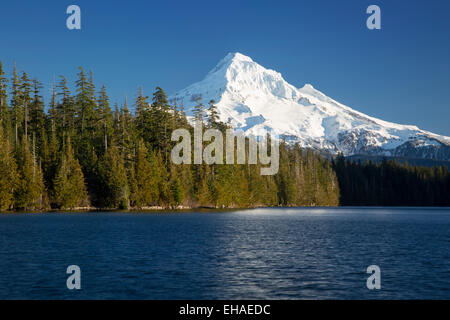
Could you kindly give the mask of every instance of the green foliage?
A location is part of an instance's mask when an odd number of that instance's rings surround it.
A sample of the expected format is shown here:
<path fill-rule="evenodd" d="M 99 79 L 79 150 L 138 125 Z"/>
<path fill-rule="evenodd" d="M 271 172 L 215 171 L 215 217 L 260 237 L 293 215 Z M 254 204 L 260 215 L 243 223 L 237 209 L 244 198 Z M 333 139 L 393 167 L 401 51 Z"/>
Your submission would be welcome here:
<path fill-rule="evenodd" d="M 177 176 L 173 176 L 170 181 L 170 188 L 171 196 L 170 201 L 173 205 L 177 206 L 182 204 L 184 196 L 183 188 L 179 177 Z"/>
<path fill-rule="evenodd" d="M 216 101 L 215 100 L 211 100 L 209 101 L 208 116 L 208 123 L 210 127 L 215 128 L 216 128 L 219 121 L 219 116 L 217 108 L 215 105 Z"/>
<path fill-rule="evenodd" d="M 8 210 L 12 208 L 14 204 L 14 194 L 16 186 L 18 181 L 17 168 L 16 162 L 13 156 L 13 152 L 10 143 L 7 138 L 4 134 L 4 130 L 0 123 L 0 211 L 4 211 Z"/>
<path fill-rule="evenodd" d="M 3 133 L 6 137 L 8 137 L 10 133 L 11 127 L 11 122 L 10 124 L 11 119 L 9 113 L 8 103 L 7 102 L 8 96 L 7 94 L 8 80 L 5 76 L 5 72 L 4 72 L 2 63 L 0 60 L 0 125 L 2 125 L 4 130 Z"/>
<path fill-rule="evenodd" d="M 24 111 L 22 107 L 21 100 L 20 81 L 17 72 L 16 66 L 14 66 L 13 77 L 11 83 L 11 121 L 14 127 L 14 144 L 17 149 L 19 142 L 19 131 L 23 124 L 24 115 Z"/>
<path fill-rule="evenodd" d="M 201 95 L 197 95 L 199 96 L 194 97 L 194 102 L 195 100 L 196 104 L 193 108 L 194 117 L 196 120 L 197 121 L 203 122 L 204 116 L 204 104 L 203 104 Z"/>
<path fill-rule="evenodd" d="M 124 165 L 124 161 L 120 154 L 119 149 L 115 146 L 111 146 L 99 163 L 99 172 L 101 184 L 104 188 L 102 194 L 104 203 L 107 207 L 118 208 L 129 208 L 129 192 L 127 180 L 127 174 Z"/>
<path fill-rule="evenodd" d="M 297 146 L 281 142 L 279 172 L 273 176 L 261 176 L 262 164 L 206 165 L 175 165 L 170 160 L 170 153 L 174 143 L 170 140 L 173 129 L 184 128 L 192 133 L 193 129 L 184 114 L 183 103 L 171 106 L 163 89 L 158 86 L 152 96 L 151 105 L 141 87 L 135 103 L 136 113 L 130 112 L 126 99 L 121 109 L 117 105 L 112 111 L 105 86 L 96 93 L 92 71 L 88 77 L 80 67 L 75 84 L 75 94 L 71 93 L 67 79 L 61 75 L 58 85 L 54 84 L 50 102 L 46 113 L 38 79 L 31 81 L 25 71 L 20 78 L 14 67 L 8 98 L 6 75 L 0 62 L 0 210 L 16 209 L 35 210 L 46 208 L 50 205 L 55 208 L 71 208 L 87 206 L 118 208 L 159 206 L 168 207 L 182 206 L 234 207 L 279 206 L 380 205 L 406 204 L 449 205 L 450 181 L 448 171 L 444 168 L 425 169 L 385 162 L 381 164 L 357 164 L 338 158 L 333 163 L 310 150 L 304 150 Z M 194 112 L 198 121 L 205 121 L 204 128 L 217 128 L 223 133 L 230 125 L 220 122 L 215 101 L 210 100 L 206 111 L 199 95 Z M 48 198 L 46 190 L 52 191 Z"/>
<path fill-rule="evenodd" d="M 55 108 L 54 113 L 55 121 L 59 135 L 60 140 L 64 142 L 67 136 L 71 137 L 75 137 L 76 119 L 76 107 L 74 99 L 71 95 L 70 91 L 68 88 L 67 80 L 64 76 L 60 76 L 61 79 L 57 87 L 58 91 L 57 95 L 61 100 L 54 106 L 52 100 L 52 107 Z"/>
<path fill-rule="evenodd" d="M 69 137 L 65 149 L 65 154 L 63 155 L 60 167 L 54 181 L 54 199 L 62 209 L 72 209 L 74 208 L 88 205 L 88 197 L 83 173 L 80 165 L 77 159 L 75 159 Z"/>
<path fill-rule="evenodd" d="M 148 158 L 148 153 L 147 149 L 143 140 L 141 139 L 137 150 L 135 170 L 135 175 L 133 175 L 135 182 L 135 187 L 133 191 L 132 198 L 133 204 L 138 207 L 142 207 L 154 205 L 158 201 L 157 186 L 157 181 L 154 176 L 152 176 L 153 169 L 151 164 Z"/>
<path fill-rule="evenodd" d="M 35 152 L 31 152 L 29 143 L 24 135 L 21 143 L 21 147 L 17 154 L 17 158 L 19 177 L 18 185 L 15 191 L 15 208 L 27 210 L 39 210 L 47 208 L 46 200 L 45 185 L 44 187 L 43 175 L 40 167 L 36 160 Z"/>
<path fill-rule="evenodd" d="M 90 75 L 90 79 L 88 80 L 84 70 L 82 67 L 79 67 L 78 79 L 76 82 L 76 90 L 77 94 L 75 99 L 76 105 L 76 111 L 78 115 L 78 127 L 81 132 L 81 134 L 91 134 L 96 122 L 97 116 L 95 112 L 96 101 L 95 96 L 95 86 L 93 82 L 93 76 L 91 71 Z M 85 130 L 89 131 L 86 133 Z"/>
<path fill-rule="evenodd" d="M 381 206 L 450 206 L 450 173 L 447 167 L 422 167 L 412 166 L 395 161 L 390 161 L 384 160 L 379 163 L 374 163 L 368 160 L 364 163 L 346 160 L 341 155 L 334 160 L 333 165 L 338 177 L 341 192 L 340 196 L 342 205 Z"/>
<path fill-rule="evenodd" d="M 32 86 L 31 81 L 28 76 L 27 73 L 23 72 L 19 88 L 20 92 L 20 99 L 21 107 L 23 108 L 24 122 L 23 126 L 24 130 L 24 134 L 28 140 L 28 136 L 29 114 L 29 110 L 32 98 L 31 99 L 31 94 Z"/>
<path fill-rule="evenodd" d="M 43 143 L 43 139 L 45 139 L 45 126 L 46 116 L 44 110 L 44 105 L 43 98 L 40 94 L 40 90 L 42 89 L 42 85 L 37 79 L 33 79 L 33 93 L 34 95 L 30 105 L 29 112 L 29 128 L 30 136 L 36 140 L 40 152 L 40 147 Z"/>
<path fill-rule="evenodd" d="M 97 105 L 96 110 L 98 116 L 98 120 L 96 130 L 98 140 L 97 145 L 103 145 L 104 149 L 101 150 L 106 152 L 108 148 L 108 141 L 111 141 L 110 137 L 112 133 L 113 129 L 113 117 L 111 109 L 109 103 L 109 99 L 106 92 L 106 87 L 103 85 L 100 91 Z"/>

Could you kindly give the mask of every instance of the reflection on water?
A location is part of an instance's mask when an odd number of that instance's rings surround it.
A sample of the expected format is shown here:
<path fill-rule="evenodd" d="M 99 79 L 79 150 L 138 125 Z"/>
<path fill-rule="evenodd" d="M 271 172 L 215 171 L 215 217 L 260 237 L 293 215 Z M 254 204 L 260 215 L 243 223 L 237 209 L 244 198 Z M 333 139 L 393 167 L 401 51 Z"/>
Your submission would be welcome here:
<path fill-rule="evenodd" d="M 0 299 L 28 298 L 95 299 L 326 299 L 333 298 L 344 299 L 429 298 L 450 299 L 450 268 L 448 263 L 450 254 L 450 209 L 378 208 L 296 208 L 278 209 L 247 210 L 218 213 L 163 213 L 159 214 L 115 213 L 56 214 L 31 215 L 25 214 L 0 215 Z M 373 263 L 381 267 L 382 290 L 372 291 L 366 288 L 366 268 Z M 82 291 L 69 291 L 66 287 L 66 267 L 73 264 L 80 265 Z"/>

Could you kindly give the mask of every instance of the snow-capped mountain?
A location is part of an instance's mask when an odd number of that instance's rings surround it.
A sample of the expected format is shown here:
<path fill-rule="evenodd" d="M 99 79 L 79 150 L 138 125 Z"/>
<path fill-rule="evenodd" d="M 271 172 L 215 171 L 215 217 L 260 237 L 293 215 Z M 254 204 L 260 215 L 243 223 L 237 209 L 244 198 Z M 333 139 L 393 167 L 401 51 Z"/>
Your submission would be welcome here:
<path fill-rule="evenodd" d="M 176 93 L 172 98 L 176 97 L 178 103 L 183 100 L 184 110 L 188 116 L 192 115 L 196 100 L 200 95 L 205 106 L 213 98 L 216 102 L 221 120 L 232 124 L 233 128 L 242 130 L 247 134 L 261 136 L 269 132 L 273 135 L 285 137 L 288 142 L 297 142 L 302 146 L 328 151 L 334 154 L 341 152 L 345 155 L 364 154 L 450 160 L 450 138 L 422 130 L 415 126 L 396 124 L 371 117 L 348 107 L 328 97 L 308 83 L 300 89 L 286 82 L 280 73 L 264 68 L 249 57 L 239 53 L 230 53 L 213 68 L 204 79 Z"/>

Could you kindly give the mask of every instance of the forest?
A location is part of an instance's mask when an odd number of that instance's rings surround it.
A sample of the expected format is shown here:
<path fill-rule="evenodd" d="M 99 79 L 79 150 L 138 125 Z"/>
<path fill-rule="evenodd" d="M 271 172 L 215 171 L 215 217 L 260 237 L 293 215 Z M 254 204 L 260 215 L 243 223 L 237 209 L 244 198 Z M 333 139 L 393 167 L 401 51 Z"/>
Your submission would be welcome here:
<path fill-rule="evenodd" d="M 384 159 L 380 162 L 373 162 L 369 160 L 363 161 L 353 161 L 346 159 L 340 154 L 333 162 L 333 167 L 338 178 L 340 193 L 340 205 L 347 206 L 450 206 L 450 173 L 446 165 L 430 167 L 411 165 L 406 162 L 400 162 L 396 160 L 389 160 Z"/>
<path fill-rule="evenodd" d="M 259 164 L 207 165 L 174 165 L 170 159 L 170 153 L 175 143 L 170 140 L 173 129 L 184 128 L 192 132 L 193 128 L 187 119 L 181 103 L 169 102 L 166 94 L 162 88 L 157 87 L 151 97 L 145 95 L 142 88 L 138 88 L 131 107 L 125 97 L 122 105 L 115 104 L 111 106 L 105 85 L 95 87 L 92 71 L 86 72 L 80 66 L 72 92 L 67 77 L 61 76 L 54 82 L 50 101 L 46 105 L 42 95 L 43 86 L 36 78 L 32 78 L 24 71 L 19 72 L 14 64 L 11 78 L 7 77 L 4 67 L 0 61 L 0 211 L 90 210 L 101 209 L 194 208 L 198 207 L 221 208 L 242 208 L 264 206 L 335 206 L 339 204 L 339 184 L 331 162 L 312 151 L 281 142 L 279 172 L 273 176 L 261 176 Z M 204 123 L 204 129 L 213 128 L 225 131 L 230 125 L 220 122 L 214 101 L 203 102 L 199 96 L 195 110 L 195 117 Z"/>

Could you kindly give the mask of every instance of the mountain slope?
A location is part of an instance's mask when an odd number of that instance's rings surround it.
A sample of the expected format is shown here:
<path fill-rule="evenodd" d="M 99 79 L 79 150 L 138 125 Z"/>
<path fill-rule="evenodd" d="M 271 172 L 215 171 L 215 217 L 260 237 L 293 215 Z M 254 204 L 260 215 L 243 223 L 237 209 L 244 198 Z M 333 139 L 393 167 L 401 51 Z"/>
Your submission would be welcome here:
<path fill-rule="evenodd" d="M 446 160 L 450 160 L 450 138 L 422 130 L 414 126 L 396 124 L 371 117 L 350 108 L 328 97 L 308 83 L 301 88 L 297 88 L 286 82 L 278 72 L 264 68 L 248 57 L 239 53 L 230 53 L 213 68 L 204 79 L 176 93 L 177 101 L 182 101 L 187 115 L 191 117 L 196 98 L 200 96 L 205 105 L 213 98 L 216 102 L 221 120 L 232 124 L 233 128 L 242 130 L 247 134 L 261 136 L 268 132 L 285 138 L 290 142 L 298 142 L 301 146 L 324 150 L 334 153 L 342 152 L 346 155 L 362 154 L 396 156 Z"/>

